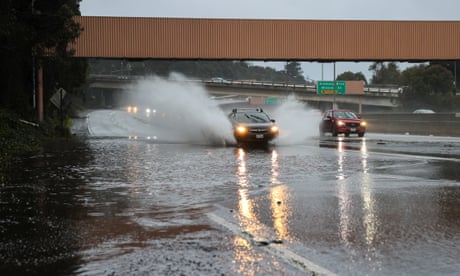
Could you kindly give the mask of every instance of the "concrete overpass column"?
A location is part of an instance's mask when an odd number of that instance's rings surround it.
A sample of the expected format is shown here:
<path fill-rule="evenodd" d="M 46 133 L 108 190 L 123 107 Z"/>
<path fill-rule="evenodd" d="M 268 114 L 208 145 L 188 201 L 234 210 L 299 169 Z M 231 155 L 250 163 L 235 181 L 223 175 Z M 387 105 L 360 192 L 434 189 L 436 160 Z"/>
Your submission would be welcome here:
<path fill-rule="evenodd" d="M 358 112 L 360 114 L 362 114 L 362 96 L 359 97 Z"/>

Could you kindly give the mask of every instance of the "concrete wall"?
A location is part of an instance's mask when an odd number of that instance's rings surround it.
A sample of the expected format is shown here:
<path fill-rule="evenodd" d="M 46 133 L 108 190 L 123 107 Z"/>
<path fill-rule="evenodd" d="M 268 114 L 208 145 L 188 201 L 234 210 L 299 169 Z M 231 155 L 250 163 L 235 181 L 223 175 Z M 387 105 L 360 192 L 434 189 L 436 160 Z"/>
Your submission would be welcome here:
<path fill-rule="evenodd" d="M 368 122 L 368 132 L 404 134 L 407 133 L 418 135 L 454 136 L 456 137 L 460 137 L 460 113 L 450 113 L 428 114 L 388 113 L 383 114 L 363 114 L 362 116 L 364 120 Z"/>

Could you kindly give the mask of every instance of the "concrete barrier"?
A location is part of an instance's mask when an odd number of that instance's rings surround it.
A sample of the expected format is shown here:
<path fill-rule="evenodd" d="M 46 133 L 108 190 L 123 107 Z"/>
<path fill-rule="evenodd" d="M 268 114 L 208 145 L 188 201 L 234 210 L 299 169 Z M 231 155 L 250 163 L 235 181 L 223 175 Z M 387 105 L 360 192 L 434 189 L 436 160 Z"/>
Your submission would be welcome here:
<path fill-rule="evenodd" d="M 456 113 L 417 114 L 407 113 L 385 113 L 377 114 L 372 113 L 368 114 L 362 114 L 362 118 L 368 123 L 368 132 L 385 133 L 405 134 L 407 133 L 417 135 L 455 136 L 456 137 L 460 137 L 460 116 Z"/>

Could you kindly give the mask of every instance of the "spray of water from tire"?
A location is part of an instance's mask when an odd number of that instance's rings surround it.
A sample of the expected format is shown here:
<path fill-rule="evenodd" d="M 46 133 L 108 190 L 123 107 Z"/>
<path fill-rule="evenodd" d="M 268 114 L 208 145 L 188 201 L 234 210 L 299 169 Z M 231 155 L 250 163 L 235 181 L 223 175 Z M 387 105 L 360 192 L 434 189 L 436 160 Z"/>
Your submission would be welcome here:
<path fill-rule="evenodd" d="M 275 144 L 282 145 L 304 144 L 307 140 L 318 136 L 318 125 L 321 118 L 320 112 L 309 107 L 306 104 L 299 101 L 291 94 L 282 104 L 273 111 L 273 115 L 280 128 L 280 134 Z"/>
<path fill-rule="evenodd" d="M 233 141 L 232 129 L 231 125 L 223 111 L 219 107 L 217 103 L 210 98 L 206 90 L 199 82 L 195 82 L 187 79 L 182 75 L 173 72 L 168 78 L 163 78 L 155 76 L 140 80 L 134 85 L 129 90 L 131 97 L 130 101 L 148 108 L 153 111 L 148 119 L 151 127 L 155 130 L 155 136 L 164 141 L 200 144 L 210 144 L 221 145 Z"/>

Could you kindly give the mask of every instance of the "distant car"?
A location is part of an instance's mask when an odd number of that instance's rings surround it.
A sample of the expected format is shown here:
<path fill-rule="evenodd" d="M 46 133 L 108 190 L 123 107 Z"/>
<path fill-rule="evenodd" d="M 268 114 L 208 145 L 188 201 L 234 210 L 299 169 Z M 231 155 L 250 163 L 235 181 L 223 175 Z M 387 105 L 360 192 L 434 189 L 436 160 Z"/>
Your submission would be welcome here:
<path fill-rule="evenodd" d="M 238 143 L 251 143 L 266 144 L 275 139 L 279 133 L 279 129 L 274 120 L 268 114 L 264 112 L 262 108 L 236 108 L 227 116 L 232 124 L 234 137 Z"/>
<path fill-rule="evenodd" d="M 223 78 L 219 77 L 213 77 L 211 80 L 211 82 L 215 83 L 219 83 L 228 84 L 231 82 Z"/>
<path fill-rule="evenodd" d="M 319 126 L 320 135 L 323 136 L 327 132 L 332 134 L 332 136 L 336 136 L 340 134 L 343 134 L 348 137 L 351 134 L 356 134 L 360 137 L 363 137 L 366 131 L 366 122 L 362 120 L 360 116 L 354 112 L 350 110 L 329 110 L 324 113 L 322 119 Z"/>
<path fill-rule="evenodd" d="M 429 109 L 418 109 L 414 111 L 413 110 L 413 114 L 434 114 L 435 112 L 433 110 Z"/>
<path fill-rule="evenodd" d="M 136 113 L 138 112 L 138 108 L 137 106 L 133 106 L 131 105 L 127 107 L 127 112 L 132 113 Z"/>

